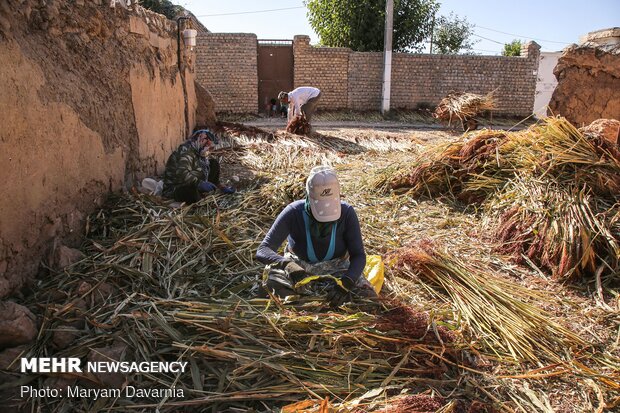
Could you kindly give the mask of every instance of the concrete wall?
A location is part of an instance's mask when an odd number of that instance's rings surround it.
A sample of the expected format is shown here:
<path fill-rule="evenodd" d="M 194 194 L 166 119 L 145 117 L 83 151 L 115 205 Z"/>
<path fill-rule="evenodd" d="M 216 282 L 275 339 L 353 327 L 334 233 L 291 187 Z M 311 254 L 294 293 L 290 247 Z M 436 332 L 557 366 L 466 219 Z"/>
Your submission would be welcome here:
<path fill-rule="evenodd" d="M 183 80 L 177 67 L 176 25 L 162 16 L 139 9 L 109 8 L 109 2 L 46 2 L 26 0 L 18 4 L 11 3 L 0 10 L 0 102 L 0 178 L 2 188 L 0 226 L 0 298 L 15 292 L 32 278 L 47 255 L 55 238 L 68 243 L 79 240 L 84 228 L 85 217 L 100 205 L 110 191 L 117 191 L 140 180 L 144 176 L 162 172 L 168 155 L 185 137 Z M 192 124 L 196 105 L 192 70 L 189 66 L 185 71 L 189 116 Z"/>
<path fill-rule="evenodd" d="M 220 33 L 200 33 L 197 38 L 196 59 L 196 79 L 202 86 L 210 92 L 215 104 L 216 112 L 247 113 L 256 113 L 258 109 L 257 45 L 256 35 L 252 34 Z"/>
<path fill-rule="evenodd" d="M 553 71 L 561 55 L 561 52 L 542 52 L 540 55 L 538 68 L 536 88 L 535 92 L 534 113 L 540 118 L 548 115 L 547 110 L 549 104 L 553 93 L 558 83 Z"/>

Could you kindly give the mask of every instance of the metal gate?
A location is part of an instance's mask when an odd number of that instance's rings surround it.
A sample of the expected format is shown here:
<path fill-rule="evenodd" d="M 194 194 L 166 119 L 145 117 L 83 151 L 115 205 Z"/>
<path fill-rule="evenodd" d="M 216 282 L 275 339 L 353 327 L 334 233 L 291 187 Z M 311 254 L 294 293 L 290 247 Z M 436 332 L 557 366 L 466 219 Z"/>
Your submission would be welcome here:
<path fill-rule="evenodd" d="M 272 111 L 271 100 L 276 99 L 279 91 L 289 91 L 293 89 L 293 71 L 294 69 L 292 40 L 258 40 L 258 55 L 257 60 L 258 82 L 258 106 L 260 112 L 270 116 L 276 114 L 279 106 L 277 106 L 275 113 Z M 275 104 L 279 105 L 279 101 Z"/>

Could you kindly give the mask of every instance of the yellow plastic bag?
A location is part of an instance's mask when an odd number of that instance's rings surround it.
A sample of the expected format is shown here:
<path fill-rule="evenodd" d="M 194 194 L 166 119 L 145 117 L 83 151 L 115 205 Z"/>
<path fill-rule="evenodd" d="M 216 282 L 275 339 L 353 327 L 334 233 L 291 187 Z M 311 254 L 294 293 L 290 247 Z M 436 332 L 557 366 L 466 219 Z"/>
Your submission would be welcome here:
<path fill-rule="evenodd" d="M 370 283 L 377 294 L 381 291 L 384 281 L 384 264 L 380 255 L 366 255 L 366 264 L 362 274 Z M 331 279 L 339 285 L 344 288 L 344 287 L 340 279 L 330 275 L 309 275 L 295 284 L 294 288 L 297 289 L 318 279 Z"/>
<path fill-rule="evenodd" d="M 367 255 L 366 259 L 366 263 L 365 267 L 363 271 L 363 275 L 370 283 L 378 295 L 381 290 L 384 282 L 384 264 L 380 255 Z"/>

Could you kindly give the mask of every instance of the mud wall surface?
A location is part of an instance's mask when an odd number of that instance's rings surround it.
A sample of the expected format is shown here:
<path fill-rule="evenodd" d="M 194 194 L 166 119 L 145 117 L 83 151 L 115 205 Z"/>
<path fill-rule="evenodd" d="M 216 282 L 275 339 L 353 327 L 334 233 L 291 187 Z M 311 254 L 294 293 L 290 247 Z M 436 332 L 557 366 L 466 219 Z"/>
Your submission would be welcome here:
<path fill-rule="evenodd" d="M 79 242 L 86 215 L 94 210 L 109 193 L 132 185 L 144 176 L 162 172 L 168 155 L 183 139 L 187 129 L 193 126 L 196 103 L 193 71 L 189 55 L 182 60 L 184 76 L 179 71 L 177 61 L 176 24 L 160 15 L 137 8 L 110 7 L 110 1 L 54 1 L 11 0 L 0 2 L 0 167 L 0 179 L 3 195 L 0 200 L 0 298 L 10 295 L 32 279 L 56 238 L 71 243 Z M 187 125 L 185 118 L 185 99 L 189 113 Z"/>
<path fill-rule="evenodd" d="M 592 43 L 586 43 L 579 46 L 573 45 L 564 50 L 554 71 L 558 84 L 552 96 L 549 108 L 553 114 L 565 116 L 572 123 L 578 126 L 586 125 L 599 118 L 620 120 L 620 45 L 599 45 Z"/>

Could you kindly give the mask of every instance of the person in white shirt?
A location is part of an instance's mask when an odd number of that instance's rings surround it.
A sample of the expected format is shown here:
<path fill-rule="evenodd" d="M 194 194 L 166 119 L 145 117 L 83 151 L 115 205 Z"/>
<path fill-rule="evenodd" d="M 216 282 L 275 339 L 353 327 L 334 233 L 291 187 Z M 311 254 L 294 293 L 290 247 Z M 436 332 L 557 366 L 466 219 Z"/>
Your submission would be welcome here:
<path fill-rule="evenodd" d="M 279 92 L 278 99 L 284 104 L 289 104 L 288 113 L 288 123 L 297 115 L 305 115 L 308 122 L 310 122 L 322 92 L 317 88 L 313 87 L 299 87 L 289 92 Z"/>

